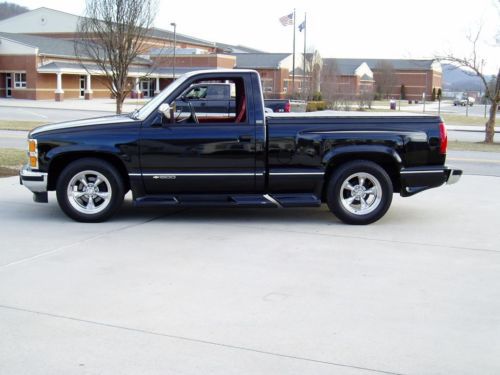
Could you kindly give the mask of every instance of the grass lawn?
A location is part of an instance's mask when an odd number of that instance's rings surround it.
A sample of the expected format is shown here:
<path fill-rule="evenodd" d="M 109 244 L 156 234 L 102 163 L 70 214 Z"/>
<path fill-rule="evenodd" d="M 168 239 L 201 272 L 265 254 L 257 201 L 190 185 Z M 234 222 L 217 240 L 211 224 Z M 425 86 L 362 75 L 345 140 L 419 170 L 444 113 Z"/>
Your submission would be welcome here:
<path fill-rule="evenodd" d="M 452 114 L 442 113 L 441 116 L 446 124 L 453 125 L 463 125 L 482 126 L 484 127 L 487 120 L 480 116 L 469 116 L 467 117 L 463 115 Z"/>
<path fill-rule="evenodd" d="M 372 106 L 381 106 L 386 107 L 389 111 L 390 105 L 390 100 L 375 100 L 372 102 Z M 401 107 L 405 107 L 410 106 L 412 105 L 409 105 L 407 100 L 401 100 L 401 104 L 400 102 Z M 400 107 L 399 106 L 399 100 L 396 100 L 396 108 Z"/>
<path fill-rule="evenodd" d="M 27 121 L 5 120 L 0 120 L 0 130 L 23 130 L 27 131 L 31 130 L 36 127 L 41 125 L 45 123 L 43 122 L 31 121 Z"/>
<path fill-rule="evenodd" d="M 446 124 L 453 125 L 461 125 L 482 126 L 484 127 L 487 120 L 481 116 L 468 116 L 456 114 L 445 113 L 441 113 L 441 116 L 444 120 Z M 374 108 L 370 109 L 365 109 L 365 111 L 374 112 L 386 112 L 397 113 L 398 111 L 391 110 L 387 109 L 381 109 Z M 424 113 L 420 111 L 416 112 L 416 114 L 438 115 L 437 112 L 431 111 L 427 111 Z M 406 108 L 404 110 L 403 107 L 401 112 L 405 111 L 407 113 L 412 112 Z"/>
<path fill-rule="evenodd" d="M 495 152 L 500 152 L 500 143 L 486 144 L 482 142 L 468 142 L 452 141 L 448 141 L 448 149 L 458 151 L 472 151 Z"/>
<path fill-rule="evenodd" d="M 14 176 L 18 174 L 19 169 L 23 164 L 27 162 L 27 156 L 26 151 L 22 150 L 6 148 L 0 148 L 0 177 Z"/>

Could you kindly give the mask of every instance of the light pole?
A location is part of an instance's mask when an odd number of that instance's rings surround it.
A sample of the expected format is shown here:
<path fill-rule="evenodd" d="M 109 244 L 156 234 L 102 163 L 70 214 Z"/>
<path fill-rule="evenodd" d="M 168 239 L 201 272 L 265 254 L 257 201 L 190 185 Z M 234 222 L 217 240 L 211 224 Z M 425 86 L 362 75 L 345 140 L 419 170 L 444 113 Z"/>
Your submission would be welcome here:
<path fill-rule="evenodd" d="M 174 42 L 173 59 L 173 80 L 175 80 L 175 69 L 176 51 L 176 26 L 177 26 L 175 22 L 173 22 L 169 25 L 173 26 L 174 30 Z"/>

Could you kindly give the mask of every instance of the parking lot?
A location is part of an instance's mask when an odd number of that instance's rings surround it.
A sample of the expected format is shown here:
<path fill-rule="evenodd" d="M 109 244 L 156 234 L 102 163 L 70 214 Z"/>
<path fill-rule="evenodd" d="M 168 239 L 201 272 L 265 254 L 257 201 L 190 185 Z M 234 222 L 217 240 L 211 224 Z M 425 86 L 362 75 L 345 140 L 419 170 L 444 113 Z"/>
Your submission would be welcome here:
<path fill-rule="evenodd" d="M 134 208 L 129 200 L 113 221 L 100 224 L 81 224 L 70 221 L 59 210 L 52 194 L 47 205 L 33 203 L 29 192 L 18 185 L 17 177 L 0 179 L 0 213 L 2 242 L 0 256 L 0 374 L 244 374 L 500 374 L 500 249 L 498 177 L 466 175 L 457 185 L 447 186 L 405 199 L 395 196 L 392 208 L 382 221 L 366 227 L 343 226 L 325 208 L 269 210 L 241 209 L 197 209 L 179 210 Z"/>

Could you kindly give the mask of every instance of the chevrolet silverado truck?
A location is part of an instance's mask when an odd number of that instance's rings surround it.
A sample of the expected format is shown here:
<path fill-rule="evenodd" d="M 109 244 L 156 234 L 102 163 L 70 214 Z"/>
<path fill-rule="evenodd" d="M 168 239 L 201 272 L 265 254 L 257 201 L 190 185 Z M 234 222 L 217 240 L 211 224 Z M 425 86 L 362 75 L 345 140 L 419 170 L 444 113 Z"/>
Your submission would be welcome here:
<path fill-rule="evenodd" d="M 20 182 L 33 192 L 34 202 L 48 202 L 48 191 L 55 191 L 60 208 L 72 219 L 83 222 L 99 222 L 110 218 L 121 205 L 125 194 L 131 190 L 135 205 L 160 205 L 170 207 L 196 207 L 200 206 L 281 208 L 292 207 L 320 207 L 324 202 L 341 221 L 352 224 L 369 224 L 379 219 L 388 211 L 394 192 L 406 197 L 459 179 L 462 171 L 445 166 L 447 142 L 446 128 L 440 117 L 419 115 L 364 115 L 338 114 L 329 115 L 283 114 L 265 114 L 260 76 L 253 70 L 215 70 L 188 73 L 175 81 L 141 108 L 131 113 L 41 126 L 31 131 L 28 136 L 29 163 L 20 170 Z M 218 117 L 204 109 L 198 113 L 189 95 L 197 84 L 214 82 L 235 84 L 235 112 Z M 185 104 L 177 108 L 179 102 Z"/>

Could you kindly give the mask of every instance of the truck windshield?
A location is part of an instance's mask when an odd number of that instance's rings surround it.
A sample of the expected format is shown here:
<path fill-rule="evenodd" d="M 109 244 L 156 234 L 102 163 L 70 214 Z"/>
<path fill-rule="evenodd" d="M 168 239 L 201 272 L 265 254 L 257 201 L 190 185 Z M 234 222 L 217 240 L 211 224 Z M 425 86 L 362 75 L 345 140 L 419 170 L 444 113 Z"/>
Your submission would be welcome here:
<path fill-rule="evenodd" d="M 187 80 L 190 76 L 190 74 L 185 74 L 172 83 L 163 90 L 155 97 L 148 102 L 142 107 L 138 110 L 133 112 L 130 114 L 134 119 L 143 120 L 147 118 L 158 106 L 164 102 L 167 97 Z"/>

